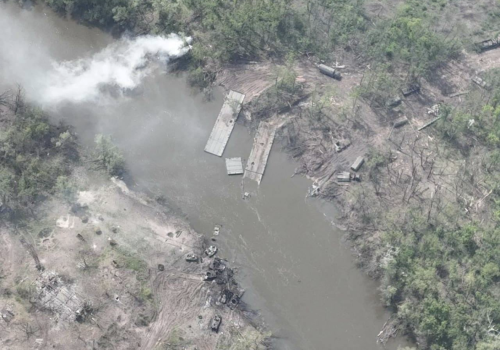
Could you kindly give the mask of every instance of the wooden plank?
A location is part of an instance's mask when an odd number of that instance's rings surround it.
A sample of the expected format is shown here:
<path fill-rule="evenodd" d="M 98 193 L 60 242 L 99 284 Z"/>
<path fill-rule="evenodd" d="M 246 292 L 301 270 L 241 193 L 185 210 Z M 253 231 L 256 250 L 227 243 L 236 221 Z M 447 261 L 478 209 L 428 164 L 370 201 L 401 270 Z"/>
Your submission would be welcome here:
<path fill-rule="evenodd" d="M 227 174 L 230 175 L 238 175 L 243 174 L 243 168 L 242 161 L 240 157 L 236 157 L 238 158 L 226 158 L 226 164 Z"/>
<path fill-rule="evenodd" d="M 227 95 L 218 117 L 213 128 L 205 148 L 206 152 L 216 155 L 220 157 L 223 153 L 233 129 L 241 109 L 241 105 L 244 99 L 245 95 L 231 90 Z"/>
<path fill-rule="evenodd" d="M 262 180 L 274 139 L 275 135 L 275 127 L 265 122 L 261 122 L 255 136 L 253 145 L 246 167 L 244 177 L 257 181 L 259 185 Z"/>

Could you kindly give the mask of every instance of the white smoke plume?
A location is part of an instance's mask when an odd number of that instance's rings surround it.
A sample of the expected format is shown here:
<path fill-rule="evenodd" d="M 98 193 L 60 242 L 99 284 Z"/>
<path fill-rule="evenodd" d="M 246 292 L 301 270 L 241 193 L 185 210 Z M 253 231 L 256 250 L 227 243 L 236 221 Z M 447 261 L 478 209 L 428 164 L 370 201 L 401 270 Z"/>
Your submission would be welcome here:
<path fill-rule="evenodd" d="M 53 68 L 49 72 L 42 91 L 39 91 L 41 103 L 47 105 L 56 105 L 62 102 L 72 102 L 76 103 L 90 101 L 97 101 L 101 96 L 104 90 L 110 88 L 119 92 L 136 88 L 151 71 L 148 67 L 148 60 L 155 58 L 166 62 L 170 59 L 180 57 L 187 53 L 190 48 L 191 38 L 182 38 L 174 33 L 166 37 L 158 36 L 143 36 L 132 39 L 124 39 L 112 44 L 89 58 L 57 63 L 53 63 Z"/>

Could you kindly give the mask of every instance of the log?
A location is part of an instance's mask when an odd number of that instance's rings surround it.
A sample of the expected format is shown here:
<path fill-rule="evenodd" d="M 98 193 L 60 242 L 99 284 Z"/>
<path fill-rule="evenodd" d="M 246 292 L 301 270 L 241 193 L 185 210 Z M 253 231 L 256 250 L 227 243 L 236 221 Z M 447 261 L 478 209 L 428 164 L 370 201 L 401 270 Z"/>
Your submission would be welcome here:
<path fill-rule="evenodd" d="M 432 120 L 424 125 L 417 130 L 420 131 L 428 127 L 429 126 L 430 126 L 442 118 L 442 116 L 438 117 Z"/>

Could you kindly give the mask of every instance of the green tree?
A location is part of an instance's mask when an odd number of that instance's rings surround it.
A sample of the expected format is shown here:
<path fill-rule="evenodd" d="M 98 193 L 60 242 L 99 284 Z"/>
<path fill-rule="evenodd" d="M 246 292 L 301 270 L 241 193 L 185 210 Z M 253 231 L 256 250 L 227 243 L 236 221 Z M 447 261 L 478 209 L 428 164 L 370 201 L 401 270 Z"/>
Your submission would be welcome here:
<path fill-rule="evenodd" d="M 125 162 L 123 156 L 119 150 L 112 142 L 110 137 L 102 135 L 97 135 L 95 139 L 95 148 L 94 157 L 95 161 L 99 167 L 107 171 L 108 174 L 112 176 L 120 176 L 124 174 L 125 168 Z"/>

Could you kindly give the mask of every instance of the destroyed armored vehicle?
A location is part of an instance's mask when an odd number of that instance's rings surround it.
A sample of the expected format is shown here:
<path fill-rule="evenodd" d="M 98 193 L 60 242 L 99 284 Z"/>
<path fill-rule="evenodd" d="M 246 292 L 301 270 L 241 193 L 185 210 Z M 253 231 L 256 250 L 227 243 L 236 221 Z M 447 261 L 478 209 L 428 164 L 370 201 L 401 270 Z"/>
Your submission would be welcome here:
<path fill-rule="evenodd" d="M 217 315 L 212 318 L 210 326 L 212 331 L 217 333 L 219 330 L 222 320 L 221 316 Z"/>
<path fill-rule="evenodd" d="M 239 303 L 240 299 L 237 294 L 233 294 L 233 296 L 230 300 L 228 304 L 231 309 L 235 308 Z"/>
<path fill-rule="evenodd" d="M 396 107 L 402 103 L 402 99 L 399 97 L 395 97 L 387 101 L 387 107 Z"/>
<path fill-rule="evenodd" d="M 223 262 L 220 258 L 214 258 L 214 260 L 210 263 L 209 268 L 209 269 L 219 271 L 221 272 L 225 270 L 226 268 L 225 264 Z"/>
<path fill-rule="evenodd" d="M 185 258 L 186 261 L 191 262 L 197 262 L 198 260 L 198 256 L 193 253 L 188 253 Z"/>
<path fill-rule="evenodd" d="M 75 320 L 80 323 L 84 322 L 92 313 L 93 311 L 91 303 L 85 302 L 81 307 L 75 311 Z"/>
<path fill-rule="evenodd" d="M 223 276 L 220 276 L 216 278 L 216 283 L 219 285 L 223 285 L 228 283 L 228 279 L 227 278 Z"/>
<path fill-rule="evenodd" d="M 402 89 L 401 91 L 403 95 L 404 96 L 406 97 L 412 95 L 410 94 L 418 93 L 420 90 L 420 85 L 416 83 L 414 83 L 407 86 L 407 87 Z"/>
<path fill-rule="evenodd" d="M 207 271 L 203 279 L 205 280 L 203 281 L 212 281 L 216 279 L 217 277 L 217 275 L 215 271 Z"/>
<path fill-rule="evenodd" d="M 233 296 L 234 293 L 228 290 L 224 290 L 221 294 L 219 298 L 219 302 L 222 304 L 226 304 L 229 300 L 230 301 Z"/>
<path fill-rule="evenodd" d="M 208 257 L 212 257 L 217 253 L 218 249 L 216 246 L 213 245 L 209 246 L 205 251 L 205 253 Z"/>
<path fill-rule="evenodd" d="M 482 52 L 497 48 L 498 47 L 500 46 L 500 41 L 497 37 L 497 39 L 489 39 L 476 43 L 476 47 L 478 48 L 479 52 Z"/>
<path fill-rule="evenodd" d="M 335 150 L 338 154 L 339 153 L 345 148 L 340 141 L 337 141 L 335 144 Z"/>
<path fill-rule="evenodd" d="M 489 89 L 489 86 L 487 82 L 483 79 L 478 76 L 474 76 L 472 79 L 473 82 L 479 86 L 485 89 Z"/>

